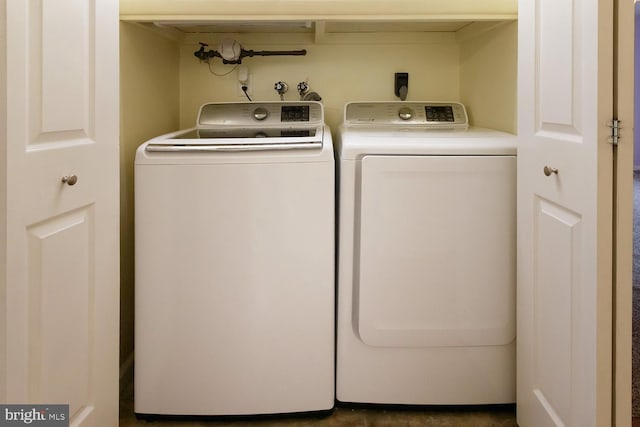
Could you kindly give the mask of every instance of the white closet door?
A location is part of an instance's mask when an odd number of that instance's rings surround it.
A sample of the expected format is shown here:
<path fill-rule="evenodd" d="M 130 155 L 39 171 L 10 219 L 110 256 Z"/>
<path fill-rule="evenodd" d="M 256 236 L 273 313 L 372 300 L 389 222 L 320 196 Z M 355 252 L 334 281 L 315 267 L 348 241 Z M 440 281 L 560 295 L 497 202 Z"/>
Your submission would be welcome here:
<path fill-rule="evenodd" d="M 519 2 L 518 135 L 518 302 L 517 393 L 518 423 L 520 427 L 564 426 L 569 427 L 611 426 L 612 380 L 612 190 L 613 149 L 608 140 L 613 110 L 613 0 L 523 0 Z"/>
<path fill-rule="evenodd" d="M 7 169 L 6 184 L 7 235 L 6 317 L 2 322 L 6 337 L 6 397 L 9 404 L 70 404 L 70 425 L 103 427 L 118 425 L 119 270 L 118 123 L 118 3 L 114 1 L 80 0 L 5 0 L 6 10 L 7 113 L 6 140 Z"/>

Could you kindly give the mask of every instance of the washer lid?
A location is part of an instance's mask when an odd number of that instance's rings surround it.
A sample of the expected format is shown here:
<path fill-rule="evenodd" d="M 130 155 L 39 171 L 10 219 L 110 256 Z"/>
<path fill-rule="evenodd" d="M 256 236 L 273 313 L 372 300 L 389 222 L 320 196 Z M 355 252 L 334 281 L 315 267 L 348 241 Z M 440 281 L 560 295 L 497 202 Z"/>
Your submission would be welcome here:
<path fill-rule="evenodd" d="M 309 101 L 310 102 L 273 102 L 251 103 L 244 102 L 230 103 L 210 103 L 202 105 L 198 113 L 197 127 L 165 135 L 150 141 L 146 145 L 146 151 L 151 152 L 195 153 L 300 150 L 322 150 L 324 137 L 323 111 L 321 103 Z"/>

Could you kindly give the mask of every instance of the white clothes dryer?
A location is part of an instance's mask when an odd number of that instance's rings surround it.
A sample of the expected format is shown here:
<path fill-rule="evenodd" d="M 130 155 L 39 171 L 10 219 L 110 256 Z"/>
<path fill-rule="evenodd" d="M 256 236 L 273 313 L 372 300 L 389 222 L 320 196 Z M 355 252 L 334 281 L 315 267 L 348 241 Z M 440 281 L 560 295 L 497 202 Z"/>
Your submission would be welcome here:
<path fill-rule="evenodd" d="M 200 108 L 196 127 L 154 138 L 138 147 L 135 163 L 135 413 L 141 417 L 164 415 L 213 416 L 226 415 L 251 415 L 327 411 L 334 407 L 335 277 L 335 209 L 334 160 L 331 134 L 324 122 L 322 105 L 316 102 L 278 102 L 270 103 L 209 103 Z"/>
<path fill-rule="evenodd" d="M 341 402 L 384 404 L 451 405 L 502 404 L 515 402 L 516 182 L 516 143 L 513 135 L 491 130 L 469 127 L 465 107 L 458 103 L 385 102 L 346 104 L 343 124 L 336 137 L 339 160 L 339 229 L 336 399 Z"/>

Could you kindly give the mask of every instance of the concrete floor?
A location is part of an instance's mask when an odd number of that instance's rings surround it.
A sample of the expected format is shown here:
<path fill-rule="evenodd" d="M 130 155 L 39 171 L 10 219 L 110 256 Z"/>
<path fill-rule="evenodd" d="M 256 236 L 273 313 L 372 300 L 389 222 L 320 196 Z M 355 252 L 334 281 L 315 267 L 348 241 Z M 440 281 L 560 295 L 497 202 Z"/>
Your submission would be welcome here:
<path fill-rule="evenodd" d="M 455 408 L 420 408 L 420 410 L 398 409 L 394 410 L 388 409 L 337 407 L 331 415 L 320 418 L 307 417 L 289 418 L 271 418 L 252 420 L 241 419 L 205 420 L 193 420 L 189 421 L 170 419 L 164 419 L 151 421 L 137 420 L 133 412 L 133 389 L 131 385 L 122 392 L 120 406 L 120 427 L 128 427 L 141 426 L 150 427 L 154 426 L 167 427 L 238 427 L 242 426 L 253 427 L 394 427 L 417 427 L 421 426 L 436 427 L 516 427 L 515 406 L 511 405 L 491 407 Z"/>

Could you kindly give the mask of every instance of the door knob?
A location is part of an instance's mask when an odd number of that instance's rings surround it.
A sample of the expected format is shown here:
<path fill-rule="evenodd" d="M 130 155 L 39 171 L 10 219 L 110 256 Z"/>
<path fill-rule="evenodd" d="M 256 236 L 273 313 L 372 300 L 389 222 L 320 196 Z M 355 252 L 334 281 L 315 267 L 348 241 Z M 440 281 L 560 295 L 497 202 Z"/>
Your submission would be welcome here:
<path fill-rule="evenodd" d="M 63 182 L 61 183 L 66 183 L 67 185 L 72 186 L 76 184 L 78 179 L 76 175 L 70 175 L 68 176 L 63 176 L 61 180 Z"/>
<path fill-rule="evenodd" d="M 543 170 L 544 173 L 547 177 L 553 174 L 558 174 L 558 169 L 556 168 L 552 168 L 548 166 L 545 166 Z"/>

